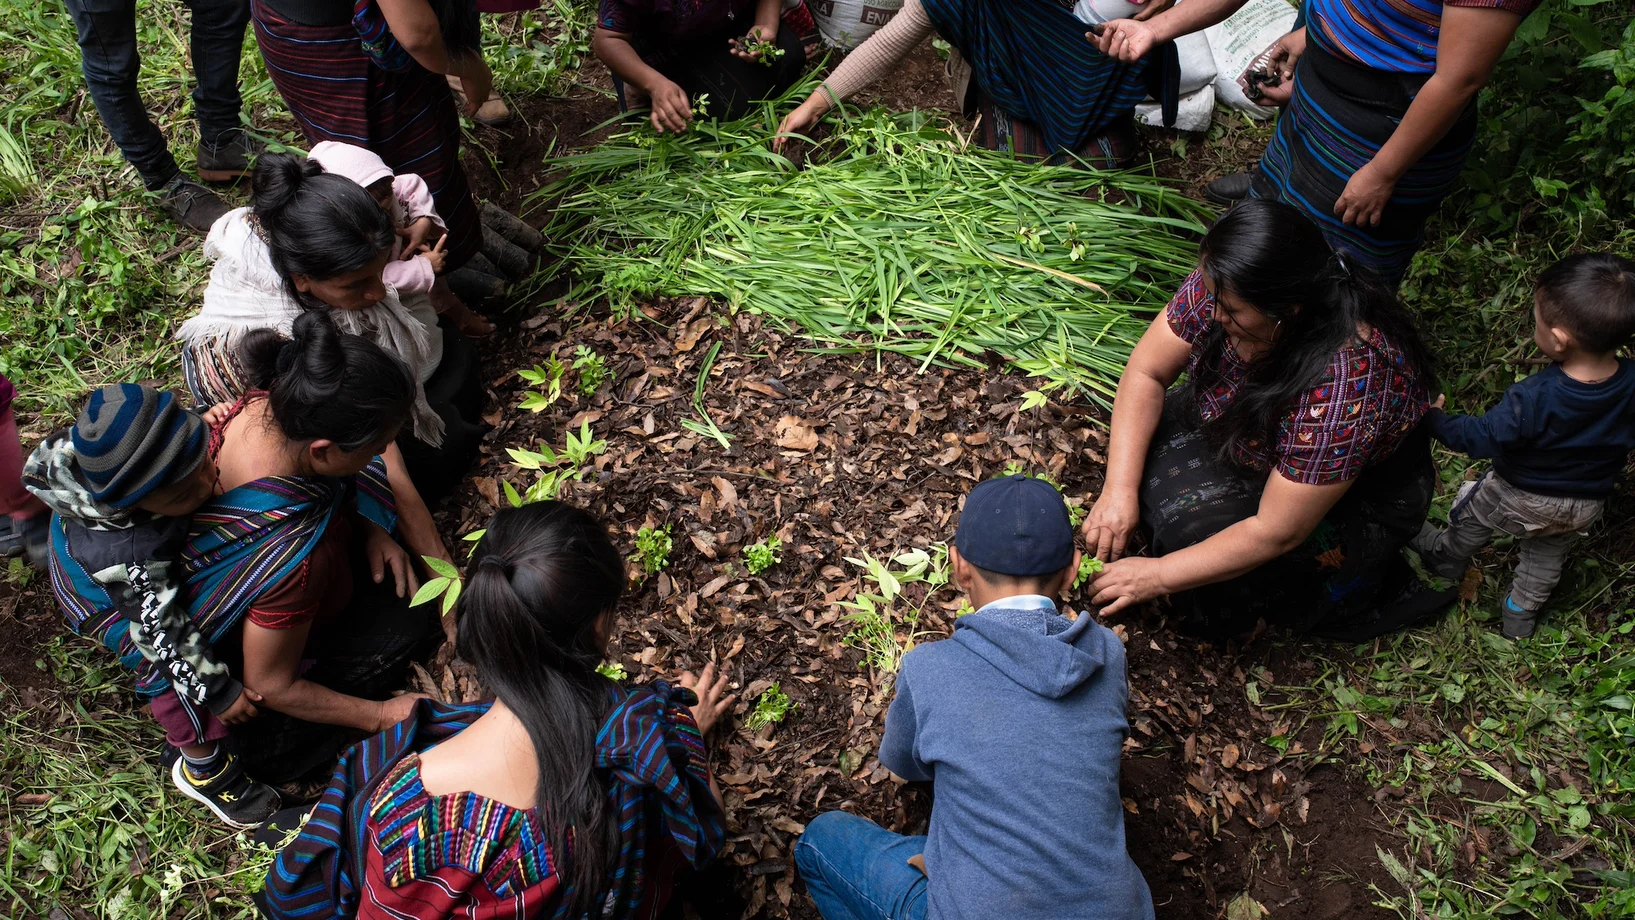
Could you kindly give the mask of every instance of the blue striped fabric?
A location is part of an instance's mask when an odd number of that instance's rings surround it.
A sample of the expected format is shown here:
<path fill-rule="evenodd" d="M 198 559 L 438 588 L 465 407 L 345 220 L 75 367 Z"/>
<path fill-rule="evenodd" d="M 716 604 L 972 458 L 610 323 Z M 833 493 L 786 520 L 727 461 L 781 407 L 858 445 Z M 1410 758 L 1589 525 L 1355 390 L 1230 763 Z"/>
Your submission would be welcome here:
<path fill-rule="evenodd" d="M 1444 4 L 1441 0 L 1307 0 L 1307 38 L 1331 53 L 1373 69 L 1398 73 L 1428 74 L 1434 72 Z M 1445 5 L 1507 10 L 1525 17 L 1543 0 L 1455 0 Z"/>
<path fill-rule="evenodd" d="M 1125 65 L 1100 53 L 1085 38 L 1086 25 L 1052 0 L 922 0 L 922 5 L 940 35 L 960 50 L 984 93 L 1007 114 L 1034 122 L 1052 150 L 1079 151 L 1117 120 L 1129 116 L 1136 104 L 1147 95 L 1145 79 L 1147 60 Z"/>

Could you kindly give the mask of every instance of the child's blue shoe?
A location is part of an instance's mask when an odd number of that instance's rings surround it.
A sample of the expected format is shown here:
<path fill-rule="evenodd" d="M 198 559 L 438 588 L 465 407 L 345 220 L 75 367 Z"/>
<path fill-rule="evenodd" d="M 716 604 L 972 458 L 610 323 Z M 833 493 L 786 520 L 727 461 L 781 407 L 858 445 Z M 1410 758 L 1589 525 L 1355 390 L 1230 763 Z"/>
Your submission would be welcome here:
<path fill-rule="evenodd" d="M 1511 639 L 1521 639 L 1530 637 L 1535 631 L 1537 623 L 1537 611 L 1526 611 L 1517 606 L 1511 597 L 1507 595 L 1501 606 L 1503 619 L 1502 630 L 1504 636 Z"/>

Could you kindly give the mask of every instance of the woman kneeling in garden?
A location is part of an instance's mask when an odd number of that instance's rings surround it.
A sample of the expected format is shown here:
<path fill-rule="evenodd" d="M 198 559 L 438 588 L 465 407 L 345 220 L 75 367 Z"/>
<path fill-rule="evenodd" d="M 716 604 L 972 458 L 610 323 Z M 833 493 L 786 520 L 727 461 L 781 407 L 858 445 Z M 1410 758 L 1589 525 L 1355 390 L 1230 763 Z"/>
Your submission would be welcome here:
<path fill-rule="evenodd" d="M 196 511 L 183 561 L 190 614 L 232 671 L 264 698 L 262 715 L 233 729 L 247 772 L 268 783 L 293 782 L 324 766 L 361 733 L 378 731 L 409 715 L 413 698 L 386 699 L 404 682 L 409 659 L 440 634 L 432 608 L 408 608 L 415 584 L 408 556 L 394 541 L 392 499 L 378 455 L 407 423 L 413 401 L 413 379 L 402 364 L 364 337 L 339 333 L 325 314 L 312 312 L 295 320 L 292 341 L 264 329 L 245 338 L 243 365 L 253 386 L 210 431 L 208 447 L 220 495 Z"/>
<path fill-rule="evenodd" d="M 1348 267 L 1310 220 L 1289 205 L 1257 199 L 1243 203 L 1216 223 L 1202 243 L 1198 267 L 1136 346 L 1116 393 L 1104 489 L 1083 526 L 1089 546 L 1108 564 L 1094 583 L 1094 602 L 1109 612 L 1168 593 L 1184 619 L 1208 631 L 1231 632 L 1252 625 L 1258 616 L 1337 636 L 1377 633 L 1404 622 L 1405 608 L 1381 612 L 1415 583 L 1400 551 L 1419 530 L 1434 491 L 1435 473 L 1421 421 L 1433 383 L 1431 357 L 1406 310 L 1375 277 Z M 1119 558 L 1138 525 L 1148 536 L 1153 558 Z M 1184 370 L 1188 383 L 1170 390 Z"/>
<path fill-rule="evenodd" d="M 781 0 L 691 0 L 671 3 L 666 0 L 601 0 L 598 22 L 592 41 L 595 53 L 613 74 L 621 110 L 650 105 L 652 126 L 661 133 L 685 131 L 698 108 L 708 117 L 729 120 L 744 116 L 753 102 L 782 94 L 800 78 L 805 62 L 804 49 L 793 29 L 780 27 Z"/>
<path fill-rule="evenodd" d="M 474 553 L 459 602 L 458 654 L 498 698 L 491 703 L 454 705 L 423 701 L 412 719 L 350 751 L 299 837 L 282 852 L 268 875 L 263 905 L 269 917 L 340 916 L 364 918 L 545 917 L 651 918 L 664 908 L 675 872 L 683 866 L 702 867 L 720 851 L 725 821 L 702 738 L 734 701 L 708 666 L 700 678 L 626 688 L 599 674 L 627 573 L 605 527 L 579 508 L 548 500 L 496 513 Z"/>
<path fill-rule="evenodd" d="M 1124 63 L 1103 54 L 1084 40 L 1085 24 L 1054 0 L 907 0 L 892 21 L 855 49 L 816 91 L 780 124 L 779 135 L 808 133 L 830 109 L 894 70 L 906 55 L 935 31 L 957 50 L 962 65 L 950 71 L 970 78 L 954 92 L 966 116 L 980 115 L 977 140 L 989 148 L 1040 157 L 1077 156 L 1096 166 L 1128 167 L 1137 153 L 1133 108 L 1146 95 L 1162 96 L 1162 87 L 1149 85 L 1147 59 Z"/>

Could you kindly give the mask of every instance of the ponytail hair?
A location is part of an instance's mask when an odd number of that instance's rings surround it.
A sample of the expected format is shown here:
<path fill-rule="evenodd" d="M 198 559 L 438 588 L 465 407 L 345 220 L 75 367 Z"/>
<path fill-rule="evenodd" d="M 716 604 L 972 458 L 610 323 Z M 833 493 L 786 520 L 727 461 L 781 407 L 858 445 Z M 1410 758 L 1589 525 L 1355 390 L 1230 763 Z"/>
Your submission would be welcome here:
<path fill-rule="evenodd" d="M 459 601 L 461 622 L 457 643 L 458 656 L 472 664 L 481 679 L 526 727 L 538 761 L 539 777 L 536 804 L 552 852 L 568 862 L 563 873 L 572 900 L 568 916 L 591 914 L 607 893 L 619 845 L 618 827 L 595 756 L 596 735 L 613 702 L 614 684 L 595 670 L 603 657 L 605 633 L 598 634 L 622 595 L 627 577 L 623 561 L 604 526 L 584 510 L 560 501 L 544 501 L 497 511 L 473 554 Z"/>
<path fill-rule="evenodd" d="M 1236 206 L 1215 223 L 1200 245 L 1200 267 L 1218 296 L 1228 294 L 1279 324 L 1271 348 L 1251 362 L 1237 393 L 1222 415 L 1203 426 L 1204 433 L 1223 461 L 1242 470 L 1246 460 L 1275 446 L 1284 419 L 1299 400 L 1323 378 L 1338 351 L 1359 338 L 1359 329 L 1372 328 L 1401 351 L 1411 372 L 1428 392 L 1434 389 L 1434 360 L 1412 317 L 1391 288 L 1371 272 L 1353 264 L 1333 249 L 1316 224 L 1294 207 L 1271 199 L 1249 199 Z M 1218 322 L 1198 345 L 1203 357 L 1188 385 L 1195 393 L 1221 384 L 1215 356 L 1229 346 L 1224 328 Z"/>
<path fill-rule="evenodd" d="M 269 328 L 248 333 L 240 345 L 239 359 L 252 388 L 267 390 L 274 419 L 289 440 L 301 442 L 326 439 L 347 453 L 367 448 L 379 449 L 409 422 L 416 391 L 415 380 L 404 363 L 370 340 L 358 335 L 340 333 L 326 311 L 307 309 L 296 317 L 288 340 Z"/>
<path fill-rule="evenodd" d="M 267 153 L 258 157 L 251 177 L 252 209 L 270 251 L 272 263 L 293 299 L 303 301 L 292 281 L 295 273 L 323 281 L 358 269 L 389 252 L 396 238 L 389 218 L 367 191 L 349 178 L 325 173 L 317 162 L 293 155 Z"/>

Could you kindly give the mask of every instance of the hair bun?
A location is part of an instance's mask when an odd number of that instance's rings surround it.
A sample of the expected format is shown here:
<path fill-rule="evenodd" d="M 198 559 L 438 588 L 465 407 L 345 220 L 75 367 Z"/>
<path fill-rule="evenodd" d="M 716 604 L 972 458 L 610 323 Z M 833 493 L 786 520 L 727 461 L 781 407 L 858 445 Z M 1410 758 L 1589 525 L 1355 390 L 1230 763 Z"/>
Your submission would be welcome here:
<path fill-rule="evenodd" d="M 321 167 L 308 159 L 288 154 L 263 153 L 257 159 L 251 178 L 251 196 L 253 209 L 260 220 L 265 221 L 270 217 L 276 222 L 276 215 L 299 195 L 307 179 L 323 173 Z"/>

